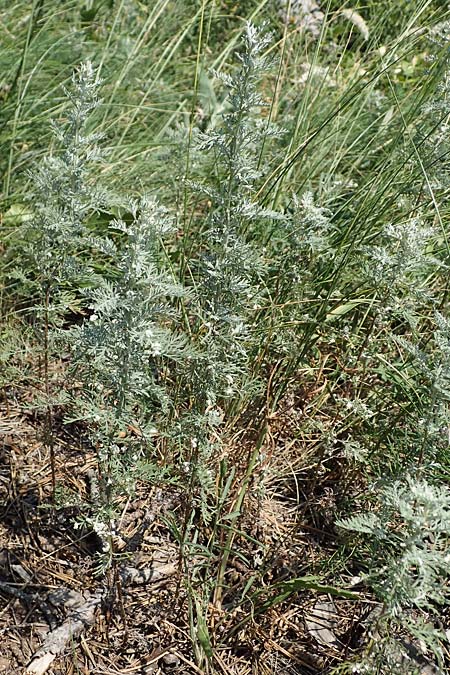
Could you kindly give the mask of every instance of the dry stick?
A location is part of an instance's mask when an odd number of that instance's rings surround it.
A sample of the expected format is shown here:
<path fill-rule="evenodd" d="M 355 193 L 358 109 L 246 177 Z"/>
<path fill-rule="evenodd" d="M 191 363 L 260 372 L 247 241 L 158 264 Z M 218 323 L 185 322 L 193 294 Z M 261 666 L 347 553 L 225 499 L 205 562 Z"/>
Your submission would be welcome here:
<path fill-rule="evenodd" d="M 11 412 L 10 409 L 8 396 L 7 389 L 5 385 L 3 385 L 2 388 L 4 398 L 5 402 L 6 411 L 7 417 L 10 417 Z"/>
<path fill-rule="evenodd" d="M 140 585 L 152 582 L 152 583 L 160 581 L 165 578 L 174 575 L 178 570 L 178 566 L 176 562 L 159 565 L 156 567 L 141 569 L 130 567 L 123 567 L 120 571 L 120 578 L 123 584 L 136 585 Z"/>
<path fill-rule="evenodd" d="M 113 568 L 113 583 L 116 589 L 119 607 L 120 612 L 124 628 L 123 639 L 123 644 L 126 644 L 128 640 L 128 624 L 125 609 L 122 588 L 122 584 L 120 575 L 117 564 L 117 561 L 114 557 L 112 562 Z"/>
<path fill-rule="evenodd" d="M 79 635 L 87 627 L 93 624 L 95 620 L 95 612 L 101 601 L 102 597 L 102 593 L 96 593 L 89 598 L 85 603 L 77 607 L 61 626 L 48 633 L 41 648 L 36 652 L 32 660 L 25 671 L 24 675 L 43 675 L 48 669 L 57 656 L 64 650 L 68 642 Z"/>
<path fill-rule="evenodd" d="M 69 602 L 72 598 L 71 613 L 63 623 L 57 628 L 48 633 L 40 649 L 36 652 L 23 675 L 42 675 L 46 672 L 57 656 L 63 652 L 68 642 L 79 636 L 83 631 L 94 623 L 96 610 L 103 600 L 104 592 L 97 591 L 84 602 L 74 603 L 72 595 L 68 593 Z M 144 584 L 148 582 L 157 582 L 174 574 L 177 570 L 177 563 L 169 563 L 153 568 L 140 570 L 130 567 L 123 568 L 119 573 L 121 584 Z M 9 590 L 9 585 L 5 583 L 5 590 Z M 11 594 L 22 596 L 14 592 Z"/>

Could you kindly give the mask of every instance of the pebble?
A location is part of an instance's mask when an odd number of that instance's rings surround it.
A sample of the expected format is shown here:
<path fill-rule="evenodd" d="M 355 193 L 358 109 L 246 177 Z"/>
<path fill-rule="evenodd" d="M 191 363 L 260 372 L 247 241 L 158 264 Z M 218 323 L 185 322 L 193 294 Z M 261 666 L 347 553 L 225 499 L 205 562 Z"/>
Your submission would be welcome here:
<path fill-rule="evenodd" d="M 169 653 L 162 656 L 162 660 L 165 666 L 169 668 L 173 668 L 177 667 L 180 663 L 180 659 L 175 654 L 171 654 Z"/>

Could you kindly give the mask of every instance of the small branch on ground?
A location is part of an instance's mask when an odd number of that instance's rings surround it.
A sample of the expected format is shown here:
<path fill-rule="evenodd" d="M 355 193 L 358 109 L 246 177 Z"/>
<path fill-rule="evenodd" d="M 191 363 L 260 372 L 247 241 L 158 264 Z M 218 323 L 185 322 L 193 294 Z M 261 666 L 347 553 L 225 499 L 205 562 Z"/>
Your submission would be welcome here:
<path fill-rule="evenodd" d="M 156 582 L 161 580 L 176 573 L 178 568 L 176 563 L 168 563 L 155 567 L 140 569 L 129 567 L 123 567 L 120 572 L 121 579 L 124 584 L 135 585 L 145 584 L 151 582 Z"/>
<path fill-rule="evenodd" d="M 24 675 L 43 675 L 48 669 L 57 656 L 63 652 L 68 643 L 79 636 L 84 630 L 95 622 L 95 613 L 103 598 L 103 592 L 98 591 L 87 599 L 77 592 L 66 589 L 61 589 L 49 595 L 49 601 L 55 605 L 61 605 L 70 609 L 70 613 L 62 625 L 48 633 L 41 647 L 35 654 L 25 671 Z M 123 567 L 120 571 L 121 582 L 125 585 L 137 585 L 160 581 L 174 574 L 177 570 L 177 563 L 167 563 L 156 567 L 141 569 L 130 567 Z M 21 597 L 27 594 L 12 592 L 10 593 Z M 0 588 L 10 585 L 1 584 Z"/>
<path fill-rule="evenodd" d="M 63 652 L 68 642 L 79 636 L 86 627 L 90 626 L 94 623 L 96 610 L 100 603 L 102 598 L 102 594 L 97 592 L 88 598 L 84 603 L 73 609 L 71 613 L 63 623 L 63 624 L 54 630 L 49 632 L 42 646 L 35 654 L 32 660 L 27 667 L 24 675 L 42 675 L 47 671 L 51 664 L 59 654 Z"/>

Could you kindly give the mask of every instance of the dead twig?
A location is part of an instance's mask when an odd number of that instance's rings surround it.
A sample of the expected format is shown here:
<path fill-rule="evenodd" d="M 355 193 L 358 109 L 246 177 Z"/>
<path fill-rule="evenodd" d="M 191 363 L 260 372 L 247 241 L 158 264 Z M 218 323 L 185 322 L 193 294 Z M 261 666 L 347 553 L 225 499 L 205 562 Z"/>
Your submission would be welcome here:
<path fill-rule="evenodd" d="M 48 633 L 41 647 L 34 655 L 26 670 L 24 675 L 43 675 L 48 669 L 57 656 L 62 653 L 69 642 L 79 636 L 83 631 L 94 623 L 96 610 L 103 600 L 104 592 L 97 591 L 86 600 L 80 593 L 66 589 L 60 589 L 49 596 L 49 601 L 54 605 L 68 607 L 70 611 L 65 621 L 57 628 Z M 154 567 L 140 570 L 132 567 L 123 567 L 120 571 L 121 582 L 125 585 L 136 585 L 160 581 L 169 576 L 173 575 L 177 570 L 177 563 L 168 563 Z M 16 593 L 16 589 L 10 593 L 22 598 L 23 592 Z M 4 587 L 0 581 L 0 590 Z"/>
<path fill-rule="evenodd" d="M 98 592 L 88 598 L 84 603 L 73 610 L 62 625 L 48 633 L 41 648 L 35 653 L 32 660 L 26 668 L 25 675 L 43 675 L 58 655 L 63 652 L 68 642 L 79 636 L 84 629 L 92 625 L 95 620 L 95 613 L 97 608 L 100 604 L 102 597 L 102 593 Z"/>

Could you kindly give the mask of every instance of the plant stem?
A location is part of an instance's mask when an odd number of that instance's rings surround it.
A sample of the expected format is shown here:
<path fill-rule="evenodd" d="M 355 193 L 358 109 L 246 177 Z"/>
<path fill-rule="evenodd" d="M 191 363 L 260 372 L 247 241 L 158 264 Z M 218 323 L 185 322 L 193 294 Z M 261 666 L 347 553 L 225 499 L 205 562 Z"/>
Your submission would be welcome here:
<path fill-rule="evenodd" d="M 50 286 L 48 283 L 45 290 L 44 303 L 44 383 L 46 399 L 46 409 L 44 431 L 44 441 L 50 452 L 51 477 L 52 483 L 52 500 L 55 501 L 56 491 L 56 476 L 55 459 L 53 425 L 53 411 L 50 399 L 49 364 L 49 315 L 50 293 Z"/>

